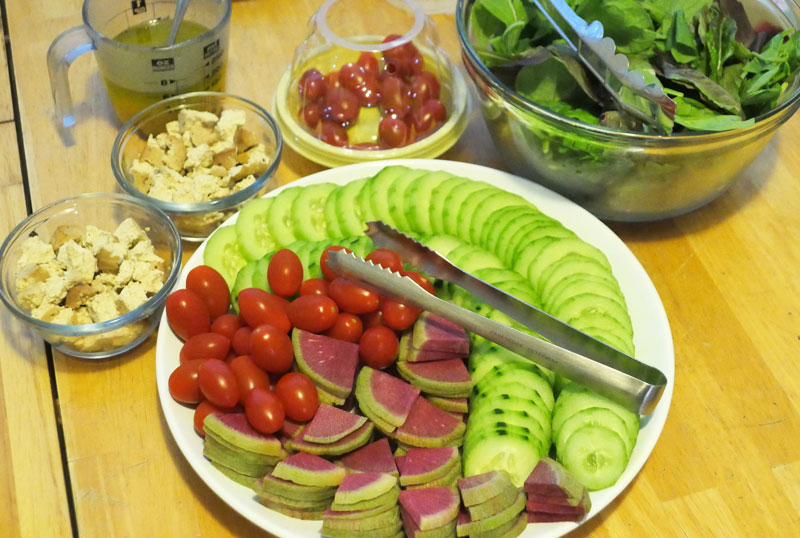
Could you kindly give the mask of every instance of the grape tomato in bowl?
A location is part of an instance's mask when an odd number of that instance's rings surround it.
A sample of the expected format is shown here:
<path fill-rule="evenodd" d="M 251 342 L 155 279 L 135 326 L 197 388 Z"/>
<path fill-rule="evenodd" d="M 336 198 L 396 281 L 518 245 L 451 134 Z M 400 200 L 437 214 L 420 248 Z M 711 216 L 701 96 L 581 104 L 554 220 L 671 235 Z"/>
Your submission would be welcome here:
<path fill-rule="evenodd" d="M 435 26 L 414 0 L 327 0 L 310 20 L 310 35 L 296 50 L 291 66 L 282 77 L 275 95 L 276 116 L 289 145 L 304 156 L 323 165 L 334 166 L 362 161 L 404 157 L 436 157 L 454 145 L 466 126 L 467 93 L 463 78 L 439 46 Z"/>

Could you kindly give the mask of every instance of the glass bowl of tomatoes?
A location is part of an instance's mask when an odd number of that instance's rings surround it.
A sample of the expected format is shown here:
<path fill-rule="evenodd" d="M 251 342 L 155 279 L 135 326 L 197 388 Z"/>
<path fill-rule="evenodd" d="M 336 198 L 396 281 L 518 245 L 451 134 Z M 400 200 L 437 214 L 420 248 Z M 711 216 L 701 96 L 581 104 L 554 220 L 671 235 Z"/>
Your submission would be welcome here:
<path fill-rule="evenodd" d="M 291 65 L 279 82 L 275 97 L 276 118 L 288 145 L 310 160 L 331 167 L 365 161 L 411 157 L 432 158 L 439 156 L 456 142 L 466 127 L 467 91 L 464 79 L 440 47 L 435 26 L 414 0 L 327 0 L 311 18 L 309 37 L 297 48 Z"/>

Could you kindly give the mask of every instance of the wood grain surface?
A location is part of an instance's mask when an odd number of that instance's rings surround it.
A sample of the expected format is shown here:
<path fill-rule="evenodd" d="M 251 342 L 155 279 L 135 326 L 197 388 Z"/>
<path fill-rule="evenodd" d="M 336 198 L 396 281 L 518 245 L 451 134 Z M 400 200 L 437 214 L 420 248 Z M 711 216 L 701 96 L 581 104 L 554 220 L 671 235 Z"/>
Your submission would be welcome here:
<path fill-rule="evenodd" d="M 673 402 L 664 432 L 642 472 L 613 504 L 571 536 L 628 537 L 765 537 L 800 536 L 800 242 L 800 156 L 795 145 L 800 136 L 800 116 L 789 121 L 731 190 L 705 208 L 685 216 L 655 223 L 610 225 L 645 266 L 663 300 L 674 336 L 676 368 Z M 157 401 L 154 367 L 154 337 L 129 354 L 107 361 L 80 361 L 54 352 L 54 376 L 59 399 L 54 403 L 43 345 L 4 310 L 0 314 L 0 458 L 0 504 L 0 535 L 12 537 L 71 536 L 70 518 L 55 417 L 60 412 L 71 495 L 79 536 L 258 536 L 265 535 L 218 499 L 185 462 L 171 437 Z M 116 190 L 108 156 L 118 127 L 91 54 L 77 58 L 69 72 L 77 118 L 73 143 L 67 146 L 56 129 L 45 62 L 46 47 L 59 32 L 80 23 L 80 0 L 6 0 L 28 184 L 33 207 L 79 192 Z M 307 21 L 322 0 L 253 0 L 234 2 L 228 89 L 271 110 L 272 92 L 307 31 Z M 0 200 L 3 209 L 0 225 L 6 232 L 25 215 L 25 201 L 13 123 L 0 123 Z M 443 158 L 467 161 L 503 169 L 478 111 L 473 108 L 467 133 Z M 322 169 L 287 148 L 276 175 L 282 184 Z M 453 60 L 461 62 L 452 16 L 435 16 L 441 41 Z M 0 73 L 0 122 L 12 112 Z"/>

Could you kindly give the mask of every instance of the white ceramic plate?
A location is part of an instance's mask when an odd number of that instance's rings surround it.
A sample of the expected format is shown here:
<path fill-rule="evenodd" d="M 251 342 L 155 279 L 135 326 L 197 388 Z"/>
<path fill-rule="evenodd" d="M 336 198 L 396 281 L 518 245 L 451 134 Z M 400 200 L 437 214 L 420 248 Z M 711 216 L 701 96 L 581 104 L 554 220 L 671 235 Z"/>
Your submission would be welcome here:
<path fill-rule="evenodd" d="M 591 494 L 592 508 L 589 517 L 596 515 L 624 490 L 640 470 L 653 449 L 664 425 L 671 400 L 674 375 L 674 359 L 672 338 L 667 318 L 658 294 L 648 276 L 633 254 L 613 232 L 591 214 L 565 198 L 529 181 L 507 173 L 484 167 L 465 163 L 437 160 L 397 160 L 352 165 L 328 170 L 306 177 L 290 185 L 305 185 L 321 182 L 345 183 L 363 177 L 369 177 L 388 164 L 401 164 L 411 167 L 447 171 L 457 175 L 484 181 L 525 197 L 545 213 L 558 220 L 605 253 L 626 298 L 635 333 L 634 341 L 638 359 L 661 370 L 667 376 L 668 384 L 654 413 L 643 419 L 638 440 L 627 468 L 614 487 Z M 181 341 L 172 333 L 164 316 L 159 329 L 156 351 L 156 374 L 159 396 L 169 429 L 184 456 L 201 478 L 227 504 L 258 526 L 281 537 L 301 538 L 317 535 L 322 524 L 286 517 L 259 504 L 252 491 L 230 480 L 213 467 L 202 455 L 203 442 L 193 429 L 193 409 L 176 403 L 169 394 L 168 377 L 177 365 Z M 529 538 L 558 537 L 574 529 L 577 525 L 573 523 L 530 524 L 523 536 Z M 177 290 L 185 285 L 185 277 L 189 270 L 202 263 L 203 243 L 188 261 L 177 284 Z M 235 214 L 225 224 L 232 224 L 236 218 Z M 268 195 L 278 194 L 278 189 Z"/>

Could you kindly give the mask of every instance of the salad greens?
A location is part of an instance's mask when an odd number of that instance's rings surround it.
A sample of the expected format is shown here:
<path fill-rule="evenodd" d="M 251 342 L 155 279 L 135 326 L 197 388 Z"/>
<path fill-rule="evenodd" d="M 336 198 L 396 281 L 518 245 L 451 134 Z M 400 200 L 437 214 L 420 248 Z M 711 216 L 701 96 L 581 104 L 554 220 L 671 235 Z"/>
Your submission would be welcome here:
<path fill-rule="evenodd" d="M 767 112 L 796 90 L 800 81 L 800 31 L 782 30 L 769 21 L 751 22 L 739 0 L 565 0 L 587 22 L 598 20 L 603 24 L 605 35 L 613 38 L 619 51 L 629 58 L 631 69 L 637 69 L 649 80 L 658 79 L 677 106 L 674 121 L 661 121 L 666 132 L 723 131 L 752 125 L 755 117 Z M 654 129 L 621 111 L 551 26 L 531 0 L 476 0 L 471 11 L 470 26 L 473 45 L 482 61 L 505 83 L 527 98 L 558 113 L 590 123 L 628 130 L 648 132 Z M 631 92 L 623 90 L 620 94 L 623 100 L 642 99 Z"/>

